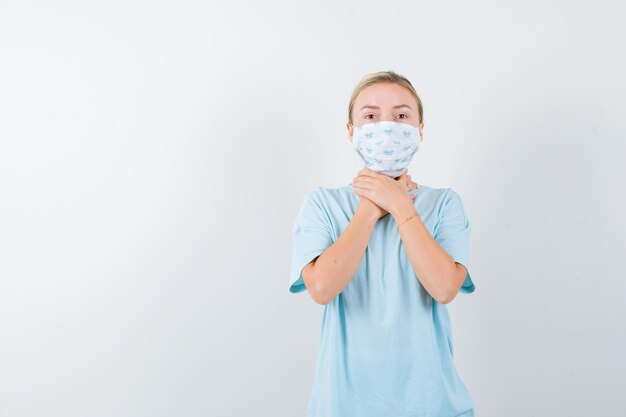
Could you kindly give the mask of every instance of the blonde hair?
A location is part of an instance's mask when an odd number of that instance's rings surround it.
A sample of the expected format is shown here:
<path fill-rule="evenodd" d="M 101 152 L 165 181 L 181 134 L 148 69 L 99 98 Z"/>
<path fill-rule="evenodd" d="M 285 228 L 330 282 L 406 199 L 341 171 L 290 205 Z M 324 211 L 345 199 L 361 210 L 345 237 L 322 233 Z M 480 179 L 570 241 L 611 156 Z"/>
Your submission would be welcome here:
<path fill-rule="evenodd" d="M 423 108 L 421 100 L 419 96 L 414 88 L 407 78 L 390 70 L 391 71 L 382 71 L 368 74 L 361 79 L 355 88 L 350 99 L 348 111 L 349 121 L 352 125 L 352 113 L 355 100 L 363 89 L 373 84 L 383 82 L 392 82 L 407 88 L 416 100 L 418 105 L 419 123 L 423 123 Z"/>

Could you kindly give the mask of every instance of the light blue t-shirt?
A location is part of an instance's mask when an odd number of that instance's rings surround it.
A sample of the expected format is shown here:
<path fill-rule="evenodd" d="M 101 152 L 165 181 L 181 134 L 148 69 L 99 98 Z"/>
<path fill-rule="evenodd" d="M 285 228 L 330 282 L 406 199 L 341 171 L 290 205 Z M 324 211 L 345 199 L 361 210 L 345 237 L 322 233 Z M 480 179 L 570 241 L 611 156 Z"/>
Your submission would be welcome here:
<path fill-rule="evenodd" d="M 393 217 L 389 214 L 376 222 L 363 258 L 355 275 L 339 295 L 324 307 L 319 354 L 307 417 L 474 417 L 473 399 L 457 373 L 453 360 L 453 344 L 451 324 L 446 306 L 434 300 L 417 279 L 405 251 Z M 301 274 L 302 268 L 335 242 L 349 223 L 359 204 L 359 196 L 352 192 L 353 186 L 349 184 L 338 188 L 318 188 L 306 194 L 293 227 L 293 250 L 289 290 L 294 294 L 306 290 Z M 423 186 L 409 192 L 416 195 L 414 205 L 423 222 L 435 240 L 455 261 L 469 269 L 460 292 L 471 293 L 475 288 L 469 273 L 470 224 L 464 212 L 462 201 L 454 189 Z"/>

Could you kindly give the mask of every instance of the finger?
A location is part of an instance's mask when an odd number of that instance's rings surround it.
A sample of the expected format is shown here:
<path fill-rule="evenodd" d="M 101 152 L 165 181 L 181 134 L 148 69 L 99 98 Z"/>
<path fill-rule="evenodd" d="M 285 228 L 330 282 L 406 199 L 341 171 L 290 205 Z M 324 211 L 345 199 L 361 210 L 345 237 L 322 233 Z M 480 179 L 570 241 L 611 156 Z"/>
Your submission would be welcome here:
<path fill-rule="evenodd" d="M 373 177 L 365 175 L 361 175 L 361 174 L 353 178 L 353 182 L 358 181 L 362 181 L 370 183 L 374 181 L 376 181 Z"/>
<path fill-rule="evenodd" d="M 370 188 L 373 182 L 365 178 L 357 178 L 353 180 L 352 184 L 354 187 L 363 188 Z"/>
<path fill-rule="evenodd" d="M 357 180 L 366 181 L 371 183 L 378 180 L 379 179 L 373 176 L 369 176 L 364 174 L 360 174 L 353 178 L 353 181 Z"/>
<path fill-rule="evenodd" d="M 360 171 L 359 175 L 364 175 L 366 176 L 375 177 L 382 174 L 380 174 L 368 168 L 364 168 L 364 169 Z"/>
<path fill-rule="evenodd" d="M 370 190 L 363 188 L 356 188 L 352 190 L 353 193 L 366 197 L 371 200 L 372 198 Z"/>

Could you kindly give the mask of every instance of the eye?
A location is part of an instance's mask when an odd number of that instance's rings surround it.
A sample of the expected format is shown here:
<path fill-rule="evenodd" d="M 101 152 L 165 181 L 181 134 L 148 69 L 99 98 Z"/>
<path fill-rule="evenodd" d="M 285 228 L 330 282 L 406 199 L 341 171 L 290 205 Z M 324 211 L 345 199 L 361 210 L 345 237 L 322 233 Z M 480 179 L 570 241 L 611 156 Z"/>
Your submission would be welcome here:
<path fill-rule="evenodd" d="M 369 116 L 373 116 L 373 114 L 368 114 L 364 116 L 366 117 L 364 118 L 369 119 Z"/>
<path fill-rule="evenodd" d="M 398 116 L 404 116 L 403 119 L 405 119 L 409 117 L 405 114 L 401 114 Z"/>

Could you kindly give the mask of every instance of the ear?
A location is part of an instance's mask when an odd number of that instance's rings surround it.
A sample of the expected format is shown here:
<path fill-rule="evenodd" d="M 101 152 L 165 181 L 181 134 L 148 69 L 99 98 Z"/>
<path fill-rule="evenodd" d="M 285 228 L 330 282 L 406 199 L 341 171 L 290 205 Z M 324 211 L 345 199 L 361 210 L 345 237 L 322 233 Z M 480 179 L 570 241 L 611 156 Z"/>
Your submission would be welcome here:
<path fill-rule="evenodd" d="M 350 143 L 351 142 L 353 141 L 353 133 L 354 129 L 350 122 L 346 122 L 346 126 L 348 133 Z"/>
<path fill-rule="evenodd" d="M 420 139 L 420 143 L 423 142 L 423 132 L 424 124 L 422 121 L 419 126 L 417 127 L 419 127 Z"/>

